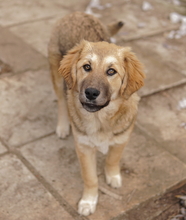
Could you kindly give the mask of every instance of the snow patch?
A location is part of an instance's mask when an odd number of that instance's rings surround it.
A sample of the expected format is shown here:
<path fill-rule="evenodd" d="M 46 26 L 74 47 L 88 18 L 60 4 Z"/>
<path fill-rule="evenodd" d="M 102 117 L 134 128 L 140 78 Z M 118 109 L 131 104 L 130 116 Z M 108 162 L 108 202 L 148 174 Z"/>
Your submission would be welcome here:
<path fill-rule="evenodd" d="M 149 2 L 145 1 L 142 3 L 142 10 L 145 11 L 152 10 L 153 8 L 151 4 Z"/>
<path fill-rule="evenodd" d="M 175 5 L 180 5 L 180 1 L 178 0 L 172 0 L 172 3 Z"/>
<path fill-rule="evenodd" d="M 92 8 L 96 8 L 100 10 L 102 10 L 106 8 L 108 8 L 112 6 L 110 3 L 106 3 L 105 5 L 101 5 L 100 2 L 100 0 L 91 0 L 85 11 L 86 14 L 90 14 L 95 16 L 96 17 L 101 17 L 101 15 L 93 12 L 92 9 Z"/>
<path fill-rule="evenodd" d="M 179 101 L 178 106 L 178 110 L 185 109 L 186 107 L 186 98 L 183 98 L 183 99 Z"/>
<path fill-rule="evenodd" d="M 177 23 L 181 22 L 180 28 L 179 29 L 174 31 L 173 29 L 168 35 L 168 38 L 172 39 L 176 38 L 174 39 L 178 39 L 186 35 L 186 16 L 183 16 L 175 12 L 174 12 L 172 13 L 171 13 L 169 17 L 170 17 L 171 22 L 176 24 Z"/>

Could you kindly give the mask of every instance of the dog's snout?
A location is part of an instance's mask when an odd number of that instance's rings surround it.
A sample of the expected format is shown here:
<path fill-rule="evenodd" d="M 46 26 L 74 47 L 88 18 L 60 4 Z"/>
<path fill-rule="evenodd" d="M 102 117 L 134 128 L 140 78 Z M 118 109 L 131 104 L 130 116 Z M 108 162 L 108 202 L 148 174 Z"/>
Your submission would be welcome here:
<path fill-rule="evenodd" d="M 86 98 L 90 100 L 94 100 L 99 96 L 100 92 L 100 91 L 94 88 L 87 88 L 85 91 Z"/>

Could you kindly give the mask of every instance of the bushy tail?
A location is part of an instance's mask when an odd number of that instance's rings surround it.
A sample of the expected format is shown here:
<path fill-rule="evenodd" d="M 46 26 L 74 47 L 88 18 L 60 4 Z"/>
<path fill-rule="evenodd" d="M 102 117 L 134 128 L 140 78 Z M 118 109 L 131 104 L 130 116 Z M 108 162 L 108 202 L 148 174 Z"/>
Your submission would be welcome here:
<path fill-rule="evenodd" d="M 112 36 L 114 35 L 123 27 L 124 23 L 123 21 L 116 21 L 118 22 L 113 22 L 107 25 L 107 29 L 111 37 Z"/>

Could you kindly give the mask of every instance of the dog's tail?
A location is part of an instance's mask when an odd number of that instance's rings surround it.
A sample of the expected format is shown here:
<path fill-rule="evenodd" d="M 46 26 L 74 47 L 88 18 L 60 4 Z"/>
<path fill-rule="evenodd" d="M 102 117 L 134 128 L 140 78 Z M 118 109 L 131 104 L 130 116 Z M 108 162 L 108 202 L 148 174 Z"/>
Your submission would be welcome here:
<path fill-rule="evenodd" d="M 107 25 L 107 29 L 109 32 L 110 36 L 113 36 L 114 35 L 123 27 L 124 23 L 123 21 L 116 21 L 118 22 L 113 22 Z"/>

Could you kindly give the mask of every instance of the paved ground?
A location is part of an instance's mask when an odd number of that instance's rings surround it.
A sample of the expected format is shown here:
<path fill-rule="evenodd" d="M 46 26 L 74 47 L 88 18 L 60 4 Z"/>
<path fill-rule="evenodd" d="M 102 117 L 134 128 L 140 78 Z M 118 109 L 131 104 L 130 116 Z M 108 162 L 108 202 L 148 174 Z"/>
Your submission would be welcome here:
<path fill-rule="evenodd" d="M 126 211 L 135 208 L 143 202 L 157 195 L 160 195 L 181 182 L 186 183 L 186 108 L 181 108 L 180 101 L 186 100 L 186 37 L 179 39 L 167 39 L 169 32 L 179 27 L 179 24 L 172 24 L 168 18 L 170 12 L 186 13 L 186 9 L 183 1 L 181 6 L 174 5 L 171 0 L 150 0 L 154 9 L 147 11 L 142 11 L 142 1 L 132 0 L 104 0 L 100 3 L 107 6 L 103 10 L 93 9 L 94 13 L 101 15 L 100 19 L 105 23 L 118 19 L 124 20 L 126 25 L 116 37 L 117 44 L 131 46 L 146 67 L 146 86 L 139 92 L 142 98 L 140 103 L 137 123 L 130 142 L 126 148 L 122 162 L 123 187 L 118 190 L 111 189 L 105 183 L 102 165 L 104 159 L 103 155 L 98 154 L 98 172 L 100 185 L 99 202 L 96 213 L 86 218 L 79 216 L 77 212 L 77 204 L 82 191 L 82 182 L 78 163 L 74 149 L 72 136 L 65 140 L 59 140 L 54 132 L 56 124 L 56 99 L 51 85 L 47 60 L 47 45 L 52 25 L 59 18 L 75 10 L 85 11 L 89 1 L 85 0 L 76 1 L 72 0 L 65 1 L 61 0 L 34 0 L 30 1 L 20 0 L 11 0 L 9 1 L 0 1 L 0 150 L 0 220 L 63 220 L 81 219 L 99 220 L 124 219 Z"/>

